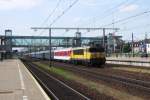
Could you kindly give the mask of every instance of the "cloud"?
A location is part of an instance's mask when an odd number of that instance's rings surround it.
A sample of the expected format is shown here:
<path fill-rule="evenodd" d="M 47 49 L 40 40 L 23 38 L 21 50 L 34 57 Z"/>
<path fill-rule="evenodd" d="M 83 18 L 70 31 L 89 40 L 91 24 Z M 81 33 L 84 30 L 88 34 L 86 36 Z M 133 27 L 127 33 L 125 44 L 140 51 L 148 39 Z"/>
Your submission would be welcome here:
<path fill-rule="evenodd" d="M 6 10 L 19 9 L 29 9 L 38 5 L 39 3 L 40 5 L 41 0 L 0 0 L 0 10 Z"/>
<path fill-rule="evenodd" d="M 124 5 L 119 7 L 119 11 L 122 12 L 132 12 L 138 9 L 139 6 L 134 4 L 130 5 Z"/>

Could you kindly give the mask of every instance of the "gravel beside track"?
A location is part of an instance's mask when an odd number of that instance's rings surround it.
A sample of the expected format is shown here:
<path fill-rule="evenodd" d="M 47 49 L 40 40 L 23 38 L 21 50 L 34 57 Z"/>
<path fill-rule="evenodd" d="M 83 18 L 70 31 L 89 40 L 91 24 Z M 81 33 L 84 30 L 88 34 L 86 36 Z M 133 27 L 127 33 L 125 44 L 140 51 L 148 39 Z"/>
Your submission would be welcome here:
<path fill-rule="evenodd" d="M 123 70 L 117 69 L 113 69 L 111 68 L 117 66 L 112 64 L 112 65 L 105 64 L 107 65 L 103 66 L 105 67 L 101 69 L 102 68 L 91 68 L 92 71 L 100 73 L 107 73 L 109 75 L 114 75 L 121 76 L 134 79 L 143 81 L 150 82 L 150 76 L 149 78 L 150 74 L 146 73 L 135 72 Z M 129 68 L 129 67 L 130 66 L 126 67 Z M 121 64 L 120 67 L 122 66 Z M 150 69 L 146 69 L 149 70 L 150 70 Z M 135 66 L 134 68 L 136 68 Z"/>
<path fill-rule="evenodd" d="M 150 76 L 149 78 L 150 74 L 148 73 L 135 72 L 131 71 L 121 70 L 122 67 L 126 68 L 130 68 L 128 69 L 133 68 L 138 69 L 143 70 L 141 69 L 145 70 L 149 70 L 150 72 L 150 68 L 144 67 L 140 67 L 136 66 L 138 67 L 133 66 L 121 65 L 111 64 L 107 64 L 103 67 L 105 68 L 101 70 L 102 69 L 97 69 L 93 68 L 92 70 L 98 71 L 106 73 L 107 72 L 109 74 L 113 74 L 122 76 L 126 76 L 127 77 L 136 79 L 145 81 L 149 81 L 150 83 Z M 121 69 L 114 69 L 112 68 L 114 67 L 118 68 L 117 67 Z"/>
<path fill-rule="evenodd" d="M 116 69 L 112 69 L 112 67 L 117 66 L 113 64 L 111 65 L 109 64 L 103 65 L 103 68 L 91 67 L 89 67 L 78 65 L 66 64 L 74 67 L 82 68 L 86 70 L 89 70 L 90 68 L 90 72 L 91 71 L 98 74 L 106 74 L 112 76 L 112 75 L 119 76 L 120 76 L 133 79 L 142 81 L 146 81 L 149 85 L 150 79 L 150 74 L 146 73 L 135 72 L 127 71 Z M 56 63 L 58 64 L 60 63 L 58 62 Z M 55 63 L 57 62 L 53 62 Z"/>
<path fill-rule="evenodd" d="M 57 62 L 53 62 L 53 65 L 56 66 L 62 66 L 59 68 L 65 68 L 63 69 L 69 70 L 76 73 L 77 74 L 79 74 L 94 81 L 101 81 L 110 86 L 110 85 L 114 88 L 122 90 L 124 90 L 129 93 L 133 95 L 140 96 L 140 97 L 149 98 L 150 96 L 150 83 L 145 81 L 139 80 L 137 80 L 134 78 L 120 77 L 120 75 L 116 76 L 118 75 L 111 74 L 109 72 L 111 71 L 103 71 L 103 69 L 84 67 L 83 66 L 81 67 L 69 64 Z M 120 73 L 122 72 L 121 70 Z"/>

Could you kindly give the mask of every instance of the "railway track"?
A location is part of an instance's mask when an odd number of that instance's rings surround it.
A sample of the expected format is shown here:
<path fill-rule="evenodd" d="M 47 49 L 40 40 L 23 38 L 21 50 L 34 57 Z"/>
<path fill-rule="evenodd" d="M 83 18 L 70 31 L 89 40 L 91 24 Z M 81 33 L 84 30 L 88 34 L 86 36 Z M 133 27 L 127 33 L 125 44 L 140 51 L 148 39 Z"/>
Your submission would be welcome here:
<path fill-rule="evenodd" d="M 143 90 L 149 93 L 150 93 L 150 82 L 146 81 L 144 81 L 136 79 L 124 77 L 123 76 L 109 75 L 103 73 L 99 73 L 94 71 L 91 71 L 90 68 L 86 68 L 82 66 L 83 67 L 77 67 L 73 65 L 69 64 L 55 62 L 55 63 L 52 64 L 55 66 L 61 66 L 67 70 L 74 71 L 78 73 L 79 72 L 83 74 L 83 75 L 85 74 L 89 76 L 94 79 L 99 80 L 101 80 L 109 82 L 115 82 L 123 84 L 123 85 L 133 87 L 137 89 Z"/>
<path fill-rule="evenodd" d="M 89 98 L 75 90 L 64 83 L 56 78 L 50 75 L 50 74 L 39 68 L 34 64 L 29 62 L 24 62 L 25 66 L 26 65 L 29 70 L 38 81 L 50 97 L 53 100 L 90 100 L 90 98 Z"/>

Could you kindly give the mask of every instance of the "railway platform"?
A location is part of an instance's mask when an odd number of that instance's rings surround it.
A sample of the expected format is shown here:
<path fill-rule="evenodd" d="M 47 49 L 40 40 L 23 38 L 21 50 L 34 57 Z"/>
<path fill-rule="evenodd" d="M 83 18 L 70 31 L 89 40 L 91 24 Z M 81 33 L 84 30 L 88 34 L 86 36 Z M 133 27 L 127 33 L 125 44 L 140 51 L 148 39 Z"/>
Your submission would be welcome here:
<path fill-rule="evenodd" d="M 110 60 L 114 60 L 127 61 L 139 61 L 146 62 L 150 62 L 150 57 L 108 57 L 105 59 Z"/>
<path fill-rule="evenodd" d="M 136 66 L 140 66 L 149 67 L 150 65 L 150 57 L 142 57 L 144 58 L 140 57 L 107 57 L 106 59 L 106 63 L 116 64 L 129 65 Z"/>
<path fill-rule="evenodd" d="M 105 59 L 110 60 L 114 60 L 127 61 L 135 61 L 146 62 L 150 62 L 150 57 L 108 57 Z"/>
<path fill-rule="evenodd" d="M 46 93 L 44 91 L 38 83 L 20 60 L 16 59 L 10 60 L 5 60 L 1 62 L 0 63 L 0 100 L 50 100 Z"/>

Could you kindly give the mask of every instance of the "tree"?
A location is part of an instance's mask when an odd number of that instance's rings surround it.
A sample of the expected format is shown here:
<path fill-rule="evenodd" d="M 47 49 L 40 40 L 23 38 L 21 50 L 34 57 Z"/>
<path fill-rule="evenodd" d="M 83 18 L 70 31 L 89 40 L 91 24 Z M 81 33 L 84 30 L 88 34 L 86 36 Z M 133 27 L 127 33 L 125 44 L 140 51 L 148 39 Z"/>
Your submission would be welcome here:
<path fill-rule="evenodd" d="M 131 47 L 129 43 L 128 43 L 124 45 L 123 48 L 123 53 L 128 53 L 132 51 Z"/>

